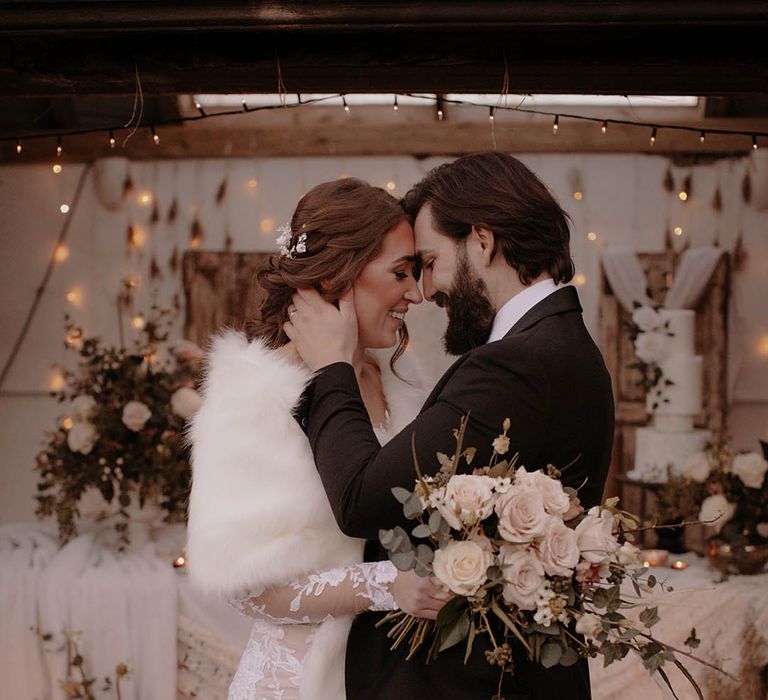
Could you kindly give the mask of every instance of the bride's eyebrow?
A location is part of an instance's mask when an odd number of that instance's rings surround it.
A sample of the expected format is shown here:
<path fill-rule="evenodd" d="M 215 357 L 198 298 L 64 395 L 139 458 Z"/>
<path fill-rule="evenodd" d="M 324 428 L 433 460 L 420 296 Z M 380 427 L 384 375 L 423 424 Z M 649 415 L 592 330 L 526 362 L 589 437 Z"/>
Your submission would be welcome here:
<path fill-rule="evenodd" d="M 412 255 L 410 256 L 403 256 L 399 258 L 392 262 L 392 266 L 404 263 L 412 263 L 418 260 L 418 255 Z"/>

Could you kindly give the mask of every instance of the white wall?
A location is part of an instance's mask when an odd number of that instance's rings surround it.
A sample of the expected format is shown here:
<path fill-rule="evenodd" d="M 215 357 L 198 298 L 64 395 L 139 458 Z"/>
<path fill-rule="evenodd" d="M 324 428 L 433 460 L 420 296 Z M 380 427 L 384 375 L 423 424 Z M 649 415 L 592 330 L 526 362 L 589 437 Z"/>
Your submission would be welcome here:
<path fill-rule="evenodd" d="M 191 222 L 196 211 L 205 233 L 203 248 L 221 249 L 228 230 L 238 251 L 272 251 L 274 232 L 261 232 L 261 221 L 269 218 L 276 226 L 288 220 L 298 197 L 313 185 L 348 173 L 380 185 L 394 180 L 398 196 L 443 158 L 316 158 L 144 161 L 130 164 L 134 195 L 118 212 L 109 212 L 100 204 L 90 179 L 78 206 L 66 216 L 59 211 L 61 203 L 70 203 L 82 165 L 68 165 L 56 176 L 48 165 L 0 166 L 0 329 L 0 361 L 5 362 L 27 313 L 65 216 L 72 217 L 68 238 L 69 260 L 57 265 L 29 333 L 2 391 L 7 392 L 46 391 L 54 363 L 68 363 L 73 354 L 64 352 L 63 314 L 68 310 L 87 335 L 99 334 L 109 341 L 117 341 L 117 315 L 114 302 L 121 278 L 129 273 L 140 275 L 136 311 L 147 309 L 154 290 L 160 303 L 169 303 L 174 293 L 181 291 L 180 276 L 169 273 L 168 260 L 175 246 L 181 255 L 189 242 Z M 733 288 L 740 317 L 741 360 L 736 383 L 731 425 L 735 445 L 754 449 L 756 436 L 768 440 L 768 232 L 768 212 L 759 212 L 742 201 L 742 180 L 751 160 L 728 160 L 692 168 L 672 168 L 677 185 L 693 172 L 692 197 L 684 204 L 662 187 L 669 160 L 659 156 L 627 155 L 546 155 L 520 156 L 549 185 L 573 219 L 573 253 L 578 270 L 587 278 L 580 290 L 587 326 L 596 334 L 598 314 L 599 249 L 605 245 L 629 245 L 640 251 L 661 250 L 666 229 L 681 225 L 685 231 L 675 244 L 709 245 L 717 233 L 722 246 L 731 249 L 740 233 L 747 256 L 744 268 L 735 274 Z M 0 397 L 0 522 L 33 519 L 36 474 L 31 470 L 45 430 L 53 426 L 59 407 L 48 397 Z M 149 240 L 140 252 L 127 253 L 126 232 L 129 222 L 145 227 Z M 139 207 L 135 194 L 145 189 L 158 199 L 162 220 L 153 226 L 149 222 L 151 207 Z M 64 297 L 72 287 L 83 289 L 83 307 L 74 309 Z M 147 273 L 153 253 L 165 277 L 153 283 Z M 179 215 L 172 225 L 165 218 L 173 196 L 179 200 Z M 712 192 L 721 187 L 724 207 L 718 214 L 711 206 Z M 226 176 L 229 192 L 220 206 L 215 203 L 216 190 Z M 571 197 L 575 185 L 585 193 L 581 202 Z M 419 310 L 433 324 L 434 310 Z M 598 233 L 595 243 L 587 241 L 587 231 Z M 250 179 L 258 180 L 257 188 L 247 186 Z"/>

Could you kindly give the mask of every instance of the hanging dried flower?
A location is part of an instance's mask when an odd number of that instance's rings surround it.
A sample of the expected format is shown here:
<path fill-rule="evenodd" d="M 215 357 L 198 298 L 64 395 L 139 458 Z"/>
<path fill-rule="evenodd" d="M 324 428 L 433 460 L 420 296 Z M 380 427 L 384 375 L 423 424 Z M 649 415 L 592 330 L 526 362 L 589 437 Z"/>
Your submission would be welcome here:
<path fill-rule="evenodd" d="M 190 238 L 190 244 L 192 248 L 198 248 L 201 244 L 204 236 L 202 227 L 196 215 L 191 225 Z"/>
<path fill-rule="evenodd" d="M 124 197 L 128 197 L 133 190 L 134 186 L 130 174 L 127 174 L 125 179 L 123 183 L 123 193 Z"/>
<path fill-rule="evenodd" d="M 722 211 L 723 202 L 722 201 L 722 194 L 719 185 L 715 190 L 712 199 L 711 205 L 714 210 L 718 212 Z"/>
<path fill-rule="evenodd" d="M 154 255 L 153 254 L 150 263 L 149 272 L 150 278 L 154 280 L 162 277 L 162 273 L 160 268 Z"/>
<path fill-rule="evenodd" d="M 671 168 L 668 168 L 665 175 L 663 182 L 663 186 L 666 191 L 670 193 L 674 191 L 675 186 L 674 179 Z"/>
<path fill-rule="evenodd" d="M 224 248 L 225 252 L 231 252 L 233 247 L 233 240 L 228 230 L 225 235 L 224 244 Z"/>
<path fill-rule="evenodd" d="M 744 203 L 749 204 L 751 201 L 752 192 L 751 177 L 748 171 L 744 176 L 742 183 L 742 195 Z"/>
<path fill-rule="evenodd" d="M 178 247 L 174 247 L 173 251 L 169 260 L 169 267 L 172 272 L 175 273 L 178 271 L 179 263 Z"/>
<path fill-rule="evenodd" d="M 177 216 L 178 212 L 178 204 L 176 198 L 174 197 L 169 208 L 167 215 L 167 222 L 174 222 Z"/>
<path fill-rule="evenodd" d="M 745 267 L 747 256 L 743 246 L 743 234 L 741 231 L 736 240 L 732 254 L 733 266 L 734 271 L 741 271 Z"/>
<path fill-rule="evenodd" d="M 219 206 L 225 198 L 227 191 L 227 178 L 225 177 L 221 182 L 218 188 L 216 196 L 216 202 Z"/>
<path fill-rule="evenodd" d="M 155 200 L 152 211 L 150 219 L 150 223 L 155 224 L 159 221 L 160 217 L 159 208 L 157 200 Z"/>

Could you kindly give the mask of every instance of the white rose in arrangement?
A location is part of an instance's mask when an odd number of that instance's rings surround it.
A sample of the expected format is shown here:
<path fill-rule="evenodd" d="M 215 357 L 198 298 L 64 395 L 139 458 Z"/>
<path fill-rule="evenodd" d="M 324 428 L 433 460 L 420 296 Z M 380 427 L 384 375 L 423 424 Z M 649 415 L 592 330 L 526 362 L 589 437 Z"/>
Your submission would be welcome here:
<path fill-rule="evenodd" d="M 642 306 L 634 310 L 632 317 L 633 323 L 639 327 L 641 331 L 646 332 L 654 331 L 662 327 L 664 322 L 660 314 L 650 306 Z"/>
<path fill-rule="evenodd" d="M 439 549 L 435 552 L 433 563 L 433 571 L 436 578 L 455 594 L 461 596 L 473 596 L 487 580 L 486 571 L 493 563 L 493 554 L 474 541 L 451 541 L 446 546 Z"/>
<path fill-rule="evenodd" d="M 549 477 L 541 471 L 528 472 L 522 467 L 516 471 L 515 478 L 515 482 L 523 486 L 529 486 L 540 491 L 542 495 L 545 509 L 549 513 L 555 515 L 561 515 L 569 511 L 571 505 L 569 496 L 564 491 L 562 484 L 559 480 Z"/>
<path fill-rule="evenodd" d="M 716 494 L 706 498 L 702 503 L 699 518 L 702 521 L 715 521 L 706 523 L 719 533 L 723 526 L 732 518 L 735 511 L 735 506 L 731 503 L 721 494 Z"/>
<path fill-rule="evenodd" d="M 585 613 L 579 617 L 576 623 L 575 630 L 578 634 L 581 634 L 588 638 L 593 639 L 601 632 L 603 631 L 603 626 L 599 617 L 591 613 Z"/>
<path fill-rule="evenodd" d="M 72 402 L 72 411 L 76 419 L 80 421 L 87 420 L 97 405 L 93 396 L 84 394 L 81 394 L 74 398 Z"/>
<path fill-rule="evenodd" d="M 507 493 L 500 495 L 495 508 L 499 518 L 498 529 L 502 537 L 509 542 L 516 543 L 526 543 L 543 536 L 553 516 L 547 513 L 544 504 L 544 497 L 540 490 L 529 486 L 513 485 Z"/>
<path fill-rule="evenodd" d="M 472 526 L 479 520 L 485 519 L 493 512 L 493 508 L 495 496 L 493 490 L 496 481 L 489 476 L 469 475 L 454 475 L 448 482 L 444 491 L 444 495 L 437 507 L 440 513 L 453 529 L 461 529 L 462 524 Z"/>
<path fill-rule="evenodd" d="M 79 452 L 86 455 L 91 452 L 98 438 L 98 436 L 93 425 L 87 422 L 76 422 L 69 431 L 67 437 L 67 443 L 70 449 L 74 452 Z"/>
<path fill-rule="evenodd" d="M 537 606 L 537 593 L 545 581 L 543 565 L 534 551 L 529 549 L 518 549 L 504 544 L 500 549 L 499 561 L 504 573 L 505 584 L 502 595 L 506 602 L 516 605 L 522 610 L 535 610 Z"/>
<path fill-rule="evenodd" d="M 707 454 L 703 452 L 698 452 L 688 459 L 682 466 L 682 473 L 684 477 L 700 483 L 704 482 L 710 474 L 711 470 L 711 465 Z"/>
<path fill-rule="evenodd" d="M 640 334 L 634 343 L 635 353 L 639 359 L 646 363 L 651 363 L 658 362 L 665 357 L 667 348 L 667 338 L 664 334 L 654 331 Z"/>
<path fill-rule="evenodd" d="M 150 410 L 143 402 L 135 401 L 130 401 L 123 407 L 122 418 L 123 423 L 132 431 L 137 432 L 141 430 L 152 415 Z"/>
<path fill-rule="evenodd" d="M 619 545 L 613 534 L 613 515 L 608 511 L 602 510 L 596 506 L 589 510 L 587 515 L 577 526 L 575 530 L 581 554 L 584 560 L 593 563 L 603 562 L 613 553 L 619 549 Z"/>
<path fill-rule="evenodd" d="M 762 487 L 765 474 L 768 469 L 768 463 L 759 453 L 750 453 L 736 455 L 733 459 L 730 471 L 740 478 L 744 485 L 750 488 L 758 489 Z"/>
<path fill-rule="evenodd" d="M 624 542 L 618 551 L 618 555 L 619 563 L 623 565 L 640 564 L 642 561 L 642 554 L 640 549 L 630 542 Z"/>
<path fill-rule="evenodd" d="M 580 553 L 575 530 L 568 527 L 557 519 L 553 518 L 546 532 L 540 547 L 541 561 L 546 573 L 552 576 L 569 576 L 573 574 L 573 570 L 580 558 Z"/>
<path fill-rule="evenodd" d="M 508 452 L 510 445 L 510 438 L 504 435 L 500 435 L 493 441 L 492 445 L 494 452 L 500 455 L 504 455 Z"/>
<path fill-rule="evenodd" d="M 202 403 L 202 399 L 199 393 L 191 387 L 181 387 L 172 395 L 170 401 L 173 412 L 185 419 L 192 417 L 200 407 Z"/>

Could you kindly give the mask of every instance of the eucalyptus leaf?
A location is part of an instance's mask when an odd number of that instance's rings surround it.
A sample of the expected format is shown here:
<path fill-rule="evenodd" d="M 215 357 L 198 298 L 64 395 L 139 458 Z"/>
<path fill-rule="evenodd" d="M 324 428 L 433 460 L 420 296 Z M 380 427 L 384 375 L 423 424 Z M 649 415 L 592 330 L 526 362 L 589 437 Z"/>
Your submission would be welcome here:
<path fill-rule="evenodd" d="M 432 532 L 428 524 L 418 524 L 412 531 L 412 536 L 419 538 L 425 538 L 431 536 Z"/>
<path fill-rule="evenodd" d="M 563 652 L 559 662 L 559 664 L 565 667 L 569 667 L 575 664 L 580 658 L 578 653 L 573 647 L 569 647 Z"/>
<path fill-rule="evenodd" d="M 413 519 L 419 517 L 424 509 L 420 499 L 416 495 L 412 495 L 403 505 L 403 511 L 406 518 Z"/>
<path fill-rule="evenodd" d="M 558 664 L 562 656 L 562 648 L 559 643 L 547 643 L 542 646 L 540 663 L 546 668 L 550 668 Z"/>
<path fill-rule="evenodd" d="M 442 515 L 436 510 L 431 513 L 428 521 L 428 525 L 430 529 L 431 533 L 435 534 L 439 532 L 442 521 Z"/>
<path fill-rule="evenodd" d="M 402 504 L 406 503 L 413 495 L 413 493 L 402 487 L 392 487 L 391 491 L 395 498 Z"/>
<path fill-rule="evenodd" d="M 390 555 L 390 559 L 397 569 L 404 571 L 409 571 L 414 567 L 415 559 L 415 554 L 413 550 L 405 552 L 397 552 Z"/>

